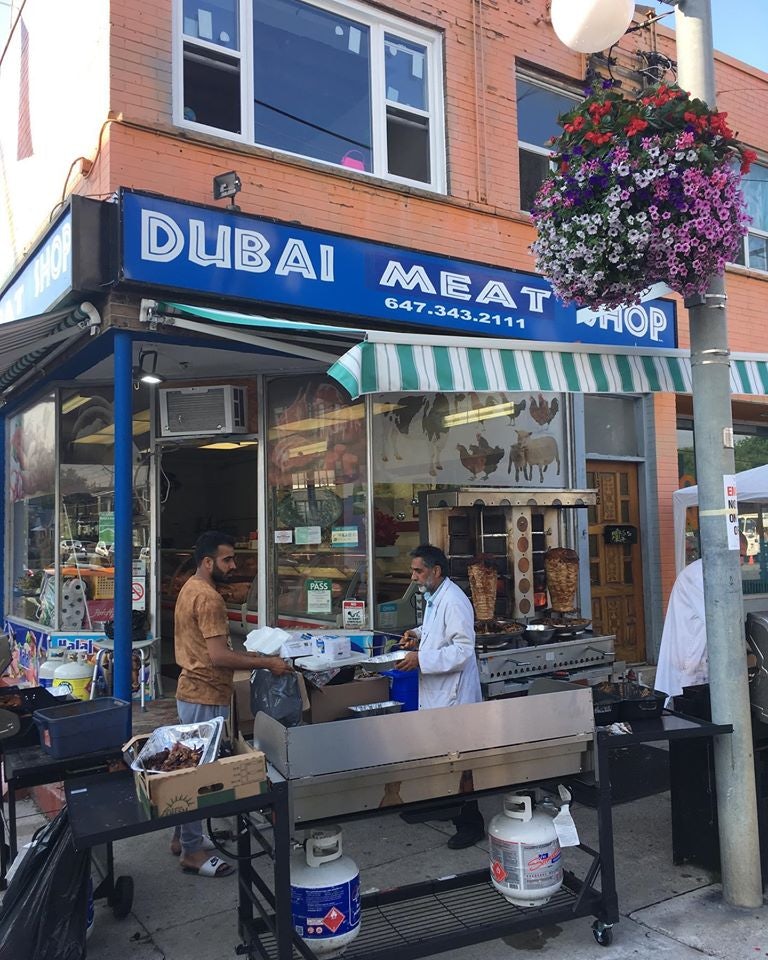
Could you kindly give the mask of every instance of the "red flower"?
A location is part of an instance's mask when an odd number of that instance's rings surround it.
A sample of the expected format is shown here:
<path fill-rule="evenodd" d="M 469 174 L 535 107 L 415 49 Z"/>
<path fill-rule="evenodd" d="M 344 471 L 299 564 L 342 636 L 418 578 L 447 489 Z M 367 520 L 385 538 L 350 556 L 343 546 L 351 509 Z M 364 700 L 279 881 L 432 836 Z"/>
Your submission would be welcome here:
<path fill-rule="evenodd" d="M 723 112 L 719 112 L 712 115 L 709 122 L 711 131 L 716 134 L 726 138 L 732 138 L 733 134 L 726 121 L 727 113 Z"/>
<path fill-rule="evenodd" d="M 748 173 L 752 164 L 757 158 L 757 152 L 747 149 L 742 149 L 742 160 L 740 168 L 740 172 L 744 174 Z"/>
<path fill-rule="evenodd" d="M 597 103 L 593 103 L 588 107 L 588 111 L 595 125 L 598 125 L 603 116 L 611 112 L 612 107 L 610 103 L 606 102 L 601 104 Z"/>
<path fill-rule="evenodd" d="M 633 136 L 645 130 L 648 126 L 648 122 L 639 118 L 632 118 L 629 123 L 625 128 L 626 136 Z"/>
<path fill-rule="evenodd" d="M 586 121 L 584 117 L 580 115 L 577 115 L 572 122 L 564 125 L 564 130 L 569 133 L 577 132 L 582 129 Z"/>
<path fill-rule="evenodd" d="M 589 131 L 584 135 L 584 139 L 590 141 L 596 146 L 606 143 L 612 139 L 612 135 L 609 133 L 600 133 L 596 131 Z"/>
<path fill-rule="evenodd" d="M 707 125 L 707 118 L 697 114 L 692 111 L 686 111 L 683 115 L 684 120 L 693 127 L 698 132 L 703 131 Z"/>

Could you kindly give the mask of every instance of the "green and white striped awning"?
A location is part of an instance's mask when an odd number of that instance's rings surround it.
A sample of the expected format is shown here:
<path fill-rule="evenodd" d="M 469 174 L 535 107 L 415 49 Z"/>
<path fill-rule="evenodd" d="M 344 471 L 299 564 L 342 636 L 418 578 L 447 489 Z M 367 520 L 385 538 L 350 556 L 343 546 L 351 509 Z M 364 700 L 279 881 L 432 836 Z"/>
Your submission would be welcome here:
<path fill-rule="evenodd" d="M 354 346 L 329 368 L 329 374 L 342 384 L 352 397 L 373 393 L 480 392 L 550 391 L 555 392 L 602 393 L 693 392 L 689 351 L 662 351 L 654 353 L 581 345 L 537 344 L 535 349 L 528 341 L 472 340 L 465 338 L 449 338 L 440 344 L 419 344 L 399 335 L 370 332 L 365 341 Z M 731 387 L 734 394 L 768 395 L 768 358 L 734 354 L 731 365 Z"/>

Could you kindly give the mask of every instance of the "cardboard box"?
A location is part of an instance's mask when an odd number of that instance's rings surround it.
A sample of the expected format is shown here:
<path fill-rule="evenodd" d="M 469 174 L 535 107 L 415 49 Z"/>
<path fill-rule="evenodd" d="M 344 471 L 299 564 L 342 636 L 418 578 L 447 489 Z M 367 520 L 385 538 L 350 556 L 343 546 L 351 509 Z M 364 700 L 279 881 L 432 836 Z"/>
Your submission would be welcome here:
<path fill-rule="evenodd" d="M 175 813 L 198 809 L 204 812 L 212 805 L 259 795 L 267 790 L 265 754 L 248 745 L 242 737 L 237 737 L 233 743 L 234 755 L 192 768 L 163 773 L 149 773 L 141 771 L 134 771 L 137 795 L 144 808 L 154 817 L 162 817 Z"/>
<path fill-rule="evenodd" d="M 348 710 L 349 706 L 385 701 L 389 699 L 389 680 L 383 677 L 373 677 L 348 682 L 347 684 L 332 685 L 310 690 L 309 697 L 310 704 L 309 723 L 320 723 L 350 717 Z"/>

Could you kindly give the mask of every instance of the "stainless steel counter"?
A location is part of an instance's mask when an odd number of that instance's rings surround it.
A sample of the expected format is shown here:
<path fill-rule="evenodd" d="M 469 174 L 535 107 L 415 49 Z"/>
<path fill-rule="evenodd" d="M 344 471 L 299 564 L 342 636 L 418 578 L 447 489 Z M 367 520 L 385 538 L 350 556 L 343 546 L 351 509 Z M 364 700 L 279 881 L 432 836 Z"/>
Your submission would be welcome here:
<path fill-rule="evenodd" d="M 261 712 L 254 722 L 254 741 L 289 784 L 293 823 L 297 823 L 495 788 L 567 776 L 593 768 L 594 723 L 591 692 L 587 687 L 570 690 L 424 711 L 287 728 Z"/>

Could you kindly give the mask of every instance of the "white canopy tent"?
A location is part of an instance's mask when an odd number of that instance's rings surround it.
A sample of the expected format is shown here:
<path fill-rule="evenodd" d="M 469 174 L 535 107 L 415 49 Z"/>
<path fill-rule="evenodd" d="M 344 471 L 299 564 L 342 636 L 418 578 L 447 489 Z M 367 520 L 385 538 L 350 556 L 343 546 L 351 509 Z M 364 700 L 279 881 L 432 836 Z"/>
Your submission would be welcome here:
<path fill-rule="evenodd" d="M 676 490 L 672 495 L 675 544 L 675 563 L 678 574 L 685 566 L 685 546 L 686 512 L 687 508 L 698 504 L 698 487 L 694 485 Z M 768 502 L 768 465 L 762 465 L 736 474 L 737 497 L 739 504 L 750 502 Z"/>

